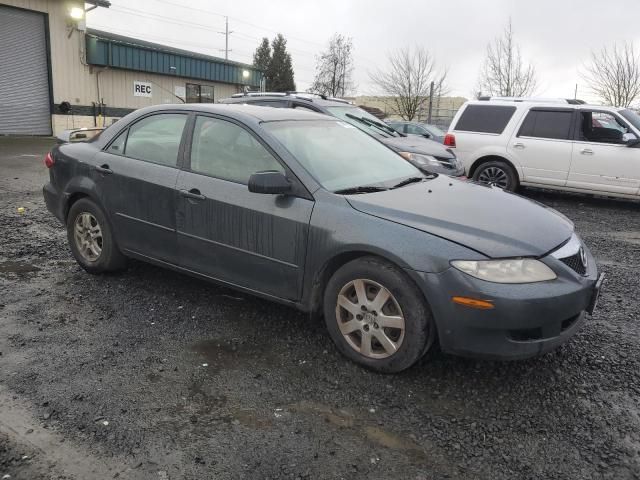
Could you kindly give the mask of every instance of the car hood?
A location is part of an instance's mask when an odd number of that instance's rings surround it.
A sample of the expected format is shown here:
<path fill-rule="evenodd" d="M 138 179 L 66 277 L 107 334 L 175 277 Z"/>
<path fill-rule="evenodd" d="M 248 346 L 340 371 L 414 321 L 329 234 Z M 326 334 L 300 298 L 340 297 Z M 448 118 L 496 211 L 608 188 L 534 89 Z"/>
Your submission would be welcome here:
<path fill-rule="evenodd" d="M 381 141 L 392 148 L 397 151 L 403 151 L 413 153 L 421 153 L 447 159 L 452 158 L 456 156 L 452 153 L 441 144 L 423 137 L 417 136 L 408 136 L 406 137 L 394 137 L 380 138 Z"/>
<path fill-rule="evenodd" d="M 570 221 L 554 210 L 522 197 L 493 187 L 474 184 L 444 177 L 434 179 L 392 190 L 346 197 L 351 206 L 358 211 L 408 226 L 458 243 L 492 258 L 521 257 L 541 257 L 570 238 L 574 228 Z"/>

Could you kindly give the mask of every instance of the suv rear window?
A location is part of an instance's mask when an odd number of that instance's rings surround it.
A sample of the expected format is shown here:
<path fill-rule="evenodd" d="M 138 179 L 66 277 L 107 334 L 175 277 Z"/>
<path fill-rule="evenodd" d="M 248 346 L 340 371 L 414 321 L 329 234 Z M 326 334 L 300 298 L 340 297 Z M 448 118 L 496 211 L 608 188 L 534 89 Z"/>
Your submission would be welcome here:
<path fill-rule="evenodd" d="M 518 133 L 518 137 L 527 137 L 569 140 L 573 115 L 573 111 L 555 111 L 551 110 L 547 111 L 532 109 L 528 114 Z"/>
<path fill-rule="evenodd" d="M 516 110 L 516 107 L 508 106 L 482 105 L 468 105 L 460 117 L 454 130 L 463 131 L 485 133 L 501 134 Z"/>

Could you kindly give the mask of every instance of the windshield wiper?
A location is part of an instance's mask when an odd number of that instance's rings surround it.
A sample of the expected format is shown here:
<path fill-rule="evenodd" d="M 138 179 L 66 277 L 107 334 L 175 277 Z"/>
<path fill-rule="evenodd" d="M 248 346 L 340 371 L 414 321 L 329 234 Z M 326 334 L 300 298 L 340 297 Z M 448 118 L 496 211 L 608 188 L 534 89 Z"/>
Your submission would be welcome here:
<path fill-rule="evenodd" d="M 383 132 L 384 134 L 392 136 L 405 136 L 396 131 L 392 128 L 379 122 L 373 121 L 364 117 L 360 117 L 347 113 L 346 112 L 345 116 L 356 120 L 368 126 L 374 127 Z"/>
<path fill-rule="evenodd" d="M 405 179 L 397 184 L 391 187 L 391 189 L 395 189 L 398 188 L 414 183 L 422 182 L 426 178 L 424 177 L 410 177 Z"/>
<path fill-rule="evenodd" d="M 346 195 L 352 194 L 371 193 L 375 192 L 384 191 L 388 188 L 377 186 L 369 185 L 369 186 L 365 185 L 363 186 L 359 186 L 342 189 L 336 190 L 332 193 Z"/>

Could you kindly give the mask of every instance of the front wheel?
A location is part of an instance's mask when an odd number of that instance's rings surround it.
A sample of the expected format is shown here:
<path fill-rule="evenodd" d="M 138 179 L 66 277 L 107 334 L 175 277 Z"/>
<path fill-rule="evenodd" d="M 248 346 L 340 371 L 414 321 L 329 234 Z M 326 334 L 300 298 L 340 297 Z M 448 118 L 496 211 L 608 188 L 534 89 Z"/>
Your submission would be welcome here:
<path fill-rule="evenodd" d="M 478 182 L 487 184 L 498 187 L 504 190 L 511 191 L 515 191 L 518 185 L 518 181 L 517 174 L 510 165 L 503 161 L 497 160 L 487 162 L 479 166 L 474 172 L 473 179 Z"/>
<path fill-rule="evenodd" d="M 348 358 L 370 369 L 387 373 L 398 372 L 410 367 L 424 355 L 435 340 L 436 332 L 430 309 L 420 291 L 402 271 L 385 261 L 374 257 L 364 257 L 348 263 L 339 269 L 328 282 L 324 299 L 324 317 L 330 335 L 340 351 Z"/>
<path fill-rule="evenodd" d="M 72 204 L 67 217 L 67 231 L 68 241 L 73 255 L 77 262 L 88 272 L 94 274 L 121 269 L 125 266 L 126 259 L 118 249 L 109 224 L 103 211 L 98 205 L 88 198 L 83 198 Z"/>

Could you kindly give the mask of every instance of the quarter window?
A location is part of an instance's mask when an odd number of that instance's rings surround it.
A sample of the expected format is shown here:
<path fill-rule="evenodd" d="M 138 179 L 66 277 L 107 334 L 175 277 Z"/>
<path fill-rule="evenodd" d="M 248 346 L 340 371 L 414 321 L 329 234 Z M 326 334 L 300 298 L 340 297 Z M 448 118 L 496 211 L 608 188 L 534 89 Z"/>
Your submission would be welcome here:
<path fill-rule="evenodd" d="M 183 131 L 187 118 L 186 114 L 157 114 L 141 120 L 130 127 L 125 149 L 125 156 L 169 166 L 176 166 L 179 148 Z"/>
<path fill-rule="evenodd" d="M 528 137 L 569 140 L 572 121 L 572 111 L 557 111 L 530 110 L 518 133 L 518 137 Z"/>
<path fill-rule="evenodd" d="M 125 129 L 111 144 L 108 148 L 107 151 L 110 153 L 118 155 L 124 155 L 124 152 L 127 135 L 128 130 Z"/>
<path fill-rule="evenodd" d="M 454 130 L 483 133 L 501 134 L 504 130 L 516 110 L 516 107 L 508 106 L 484 105 L 468 105 L 463 112 Z"/>
<path fill-rule="evenodd" d="M 193 137 L 191 155 L 191 171 L 238 183 L 247 184 L 250 176 L 256 172 L 272 170 L 284 173 L 284 169 L 272 155 L 245 129 L 231 122 L 213 118 L 199 116 L 196 120 Z"/>

